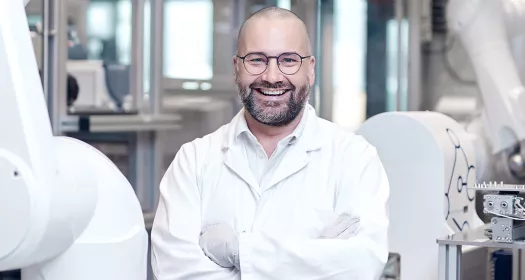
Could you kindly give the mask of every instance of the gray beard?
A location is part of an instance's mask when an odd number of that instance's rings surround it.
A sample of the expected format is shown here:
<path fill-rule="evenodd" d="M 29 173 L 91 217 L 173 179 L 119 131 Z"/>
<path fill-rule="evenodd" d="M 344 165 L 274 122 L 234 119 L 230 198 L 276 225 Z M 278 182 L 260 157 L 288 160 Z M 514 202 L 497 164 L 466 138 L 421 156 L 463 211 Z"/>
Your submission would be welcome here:
<path fill-rule="evenodd" d="M 245 109 L 254 119 L 263 124 L 276 127 L 286 126 L 296 119 L 308 102 L 310 91 L 310 84 L 308 79 L 305 85 L 296 90 L 296 88 L 292 89 L 290 93 L 290 97 L 287 103 L 287 109 L 276 112 L 270 112 L 272 113 L 265 112 L 265 107 L 275 107 L 279 105 L 278 103 L 269 101 L 262 104 L 257 104 L 254 95 L 254 91 L 249 87 L 242 87 L 237 78 L 237 85 L 242 104 L 243 104 Z"/>

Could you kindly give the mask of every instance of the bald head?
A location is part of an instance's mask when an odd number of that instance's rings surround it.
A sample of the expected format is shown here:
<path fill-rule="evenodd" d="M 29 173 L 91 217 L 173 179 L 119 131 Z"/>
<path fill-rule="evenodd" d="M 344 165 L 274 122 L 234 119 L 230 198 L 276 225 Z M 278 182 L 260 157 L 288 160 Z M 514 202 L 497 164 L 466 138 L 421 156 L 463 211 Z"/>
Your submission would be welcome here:
<path fill-rule="evenodd" d="M 284 21 L 289 22 L 288 28 L 296 29 L 298 37 L 306 47 L 309 54 L 311 53 L 311 43 L 306 24 L 294 13 L 289 10 L 276 7 L 268 7 L 260 10 L 253 14 L 244 22 L 239 31 L 237 45 L 237 52 L 239 52 L 246 38 L 246 34 L 255 30 L 262 25 L 275 21 Z"/>

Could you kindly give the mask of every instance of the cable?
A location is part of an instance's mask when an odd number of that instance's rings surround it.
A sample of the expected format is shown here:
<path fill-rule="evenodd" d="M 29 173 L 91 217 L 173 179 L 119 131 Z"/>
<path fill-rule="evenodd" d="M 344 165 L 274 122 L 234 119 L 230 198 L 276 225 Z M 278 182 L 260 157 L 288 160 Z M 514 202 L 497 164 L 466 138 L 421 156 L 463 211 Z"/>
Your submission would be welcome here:
<path fill-rule="evenodd" d="M 506 215 L 498 213 L 491 211 L 486 208 L 484 208 L 484 212 L 485 210 L 486 212 L 494 215 L 497 216 L 510 219 L 515 220 L 521 221 L 525 221 L 525 218 L 519 218 Z"/>

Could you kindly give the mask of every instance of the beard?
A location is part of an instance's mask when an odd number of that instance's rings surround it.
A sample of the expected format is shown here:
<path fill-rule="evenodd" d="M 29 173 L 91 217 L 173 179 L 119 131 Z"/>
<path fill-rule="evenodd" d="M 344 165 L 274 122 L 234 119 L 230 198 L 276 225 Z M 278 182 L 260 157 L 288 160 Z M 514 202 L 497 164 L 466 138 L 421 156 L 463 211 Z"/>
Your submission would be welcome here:
<path fill-rule="evenodd" d="M 308 76 L 305 83 L 298 88 L 286 82 L 280 82 L 273 84 L 265 81 L 261 82 L 255 82 L 249 85 L 243 85 L 240 80 L 238 74 L 236 77 L 236 83 L 241 101 L 245 109 L 254 119 L 263 124 L 276 127 L 286 126 L 296 119 L 303 109 L 308 101 L 311 87 Z M 258 100 L 255 96 L 255 88 L 265 88 L 270 89 L 289 88 L 288 100 L 282 101 L 266 101 Z"/>

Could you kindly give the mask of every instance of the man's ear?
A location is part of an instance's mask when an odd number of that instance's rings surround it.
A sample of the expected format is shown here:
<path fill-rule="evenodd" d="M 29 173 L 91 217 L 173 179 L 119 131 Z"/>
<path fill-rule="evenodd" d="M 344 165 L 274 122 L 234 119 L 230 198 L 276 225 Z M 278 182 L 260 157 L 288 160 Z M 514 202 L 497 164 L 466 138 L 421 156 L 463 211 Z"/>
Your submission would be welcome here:
<path fill-rule="evenodd" d="M 238 73 L 237 60 L 238 58 L 235 54 L 232 58 L 233 64 L 234 77 L 238 74 L 237 71 Z"/>
<path fill-rule="evenodd" d="M 310 79 L 310 86 L 313 86 L 315 83 L 315 70 L 316 60 L 314 56 L 313 55 L 310 59 L 309 67 L 308 71 L 308 75 Z"/>

